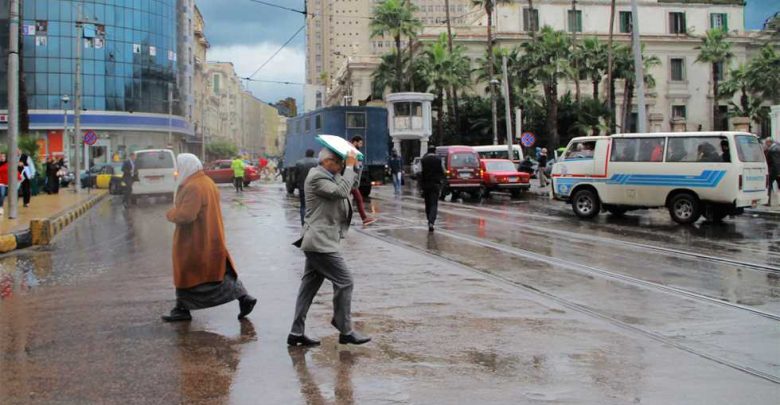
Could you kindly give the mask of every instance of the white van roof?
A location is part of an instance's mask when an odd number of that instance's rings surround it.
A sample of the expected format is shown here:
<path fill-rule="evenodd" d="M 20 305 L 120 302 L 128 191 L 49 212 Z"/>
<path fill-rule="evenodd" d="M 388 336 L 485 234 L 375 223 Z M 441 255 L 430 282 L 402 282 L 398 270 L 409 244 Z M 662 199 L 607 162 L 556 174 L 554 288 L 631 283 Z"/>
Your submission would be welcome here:
<path fill-rule="evenodd" d="M 617 138 L 630 138 L 653 137 L 680 137 L 703 136 L 754 135 L 746 132 L 726 131 L 702 131 L 700 132 L 664 132 L 642 133 L 624 133 L 609 135 L 595 136 L 577 137 L 572 139 L 572 142 L 577 141 L 590 141 Z"/>
<path fill-rule="evenodd" d="M 504 150 L 508 149 L 506 144 L 503 145 L 487 145 L 473 146 L 473 148 L 477 151 L 481 151 L 500 150 Z M 514 150 L 514 148 L 519 148 L 519 146 L 514 144 L 512 146 Z"/>

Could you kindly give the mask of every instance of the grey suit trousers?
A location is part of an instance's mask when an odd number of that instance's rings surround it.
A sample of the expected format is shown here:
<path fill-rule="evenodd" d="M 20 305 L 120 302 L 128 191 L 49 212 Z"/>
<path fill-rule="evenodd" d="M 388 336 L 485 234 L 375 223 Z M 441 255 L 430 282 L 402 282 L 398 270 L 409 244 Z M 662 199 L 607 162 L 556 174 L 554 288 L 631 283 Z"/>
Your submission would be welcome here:
<path fill-rule="evenodd" d="M 298 294 L 294 318 L 291 333 L 295 335 L 304 335 L 306 316 L 313 300 L 324 280 L 328 279 L 333 284 L 334 292 L 333 303 L 334 311 L 333 322 L 342 335 L 352 333 L 351 316 L 351 299 L 353 287 L 353 278 L 344 261 L 339 253 L 304 252 L 306 257 L 305 268 Z"/>

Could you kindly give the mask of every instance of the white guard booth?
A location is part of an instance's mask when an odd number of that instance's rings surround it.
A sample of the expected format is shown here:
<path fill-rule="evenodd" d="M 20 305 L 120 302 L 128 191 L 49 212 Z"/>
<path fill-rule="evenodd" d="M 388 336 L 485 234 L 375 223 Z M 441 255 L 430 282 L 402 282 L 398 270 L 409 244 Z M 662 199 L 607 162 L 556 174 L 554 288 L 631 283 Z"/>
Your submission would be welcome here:
<path fill-rule="evenodd" d="M 405 92 L 401 93 L 393 93 L 386 95 L 385 100 L 387 104 L 389 133 L 393 141 L 393 148 L 402 156 L 401 141 L 408 140 L 415 140 L 420 141 L 420 152 L 415 156 L 421 156 L 426 153 L 428 146 L 428 141 L 432 133 L 432 119 L 431 104 L 434 98 L 434 94 L 426 93 Z"/>

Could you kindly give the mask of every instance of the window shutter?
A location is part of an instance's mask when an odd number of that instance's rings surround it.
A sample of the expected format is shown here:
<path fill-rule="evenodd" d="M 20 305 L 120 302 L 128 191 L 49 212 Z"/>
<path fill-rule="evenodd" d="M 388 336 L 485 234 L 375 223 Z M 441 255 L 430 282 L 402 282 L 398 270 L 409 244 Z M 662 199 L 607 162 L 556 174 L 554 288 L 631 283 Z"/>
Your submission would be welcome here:
<path fill-rule="evenodd" d="M 711 12 L 710 17 L 710 27 L 711 29 L 716 27 L 716 14 L 712 14 Z"/>
<path fill-rule="evenodd" d="M 723 15 L 722 13 L 722 21 L 723 27 L 722 27 L 724 31 L 728 31 L 728 15 L 724 13 Z"/>
<path fill-rule="evenodd" d="M 680 33 L 686 33 L 687 31 L 686 18 L 685 13 L 680 13 L 681 18 L 681 22 Z"/>

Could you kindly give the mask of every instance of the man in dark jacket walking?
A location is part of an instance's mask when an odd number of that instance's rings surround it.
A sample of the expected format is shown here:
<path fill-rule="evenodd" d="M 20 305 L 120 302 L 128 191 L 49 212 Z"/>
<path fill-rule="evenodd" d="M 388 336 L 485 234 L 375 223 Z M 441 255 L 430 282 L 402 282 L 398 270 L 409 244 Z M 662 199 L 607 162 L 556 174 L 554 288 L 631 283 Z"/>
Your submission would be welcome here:
<path fill-rule="evenodd" d="M 123 202 L 124 207 L 127 208 L 130 203 L 132 192 L 132 186 L 134 181 L 137 176 L 137 169 L 135 163 L 136 157 L 136 153 L 131 153 L 128 159 L 123 163 L 122 170 L 123 176 L 122 178 L 125 185 L 124 189 Z"/>
<path fill-rule="evenodd" d="M 307 149 L 304 158 L 296 161 L 295 172 L 296 185 L 299 191 L 300 211 L 301 225 L 304 225 L 304 220 L 306 207 L 305 202 L 306 199 L 304 189 L 306 177 L 307 177 L 311 169 L 318 166 L 318 160 L 314 156 L 315 152 L 311 149 Z"/>
<path fill-rule="evenodd" d="M 780 190 L 780 145 L 771 138 L 766 138 L 765 143 L 766 148 L 765 151 L 769 175 L 769 180 L 768 189 L 770 197 L 770 206 L 772 203 L 771 198 L 774 190 Z"/>
<path fill-rule="evenodd" d="M 423 193 L 425 204 L 425 208 L 429 232 L 433 232 L 438 210 L 438 202 L 441 190 L 441 184 L 444 178 L 444 172 L 442 162 L 440 158 L 435 155 L 435 147 L 432 146 L 428 148 L 428 152 L 421 160 L 421 186 Z"/>

